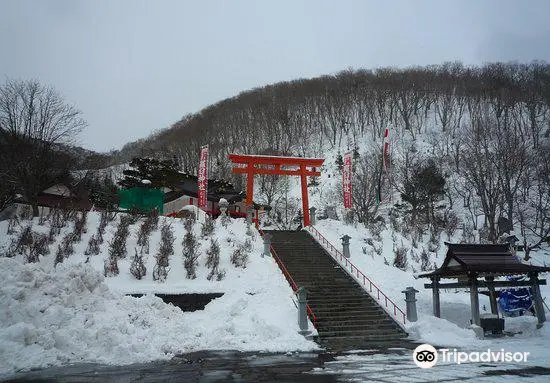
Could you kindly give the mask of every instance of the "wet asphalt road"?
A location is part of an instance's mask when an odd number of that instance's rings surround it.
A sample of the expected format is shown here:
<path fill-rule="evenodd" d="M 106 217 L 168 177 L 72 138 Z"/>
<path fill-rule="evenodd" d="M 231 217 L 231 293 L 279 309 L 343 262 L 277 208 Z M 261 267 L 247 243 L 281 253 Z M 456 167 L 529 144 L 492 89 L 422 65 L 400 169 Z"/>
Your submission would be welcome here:
<path fill-rule="evenodd" d="M 412 350 L 401 347 L 384 349 L 377 349 L 335 353 L 324 352 L 275 354 L 267 353 L 245 353 L 229 351 L 215 352 L 198 352 L 184 355 L 167 362 L 158 362 L 120 366 L 112 366 L 85 364 L 51 368 L 17 374 L 6 382 L 28 382 L 124 382 L 255 382 L 380 382 L 384 383 L 405 382 L 519 382 L 550 382 L 550 368 L 538 366 L 512 365 L 468 364 L 456 365 L 452 364 L 438 365 L 431 369 L 419 369 L 412 361 Z"/>

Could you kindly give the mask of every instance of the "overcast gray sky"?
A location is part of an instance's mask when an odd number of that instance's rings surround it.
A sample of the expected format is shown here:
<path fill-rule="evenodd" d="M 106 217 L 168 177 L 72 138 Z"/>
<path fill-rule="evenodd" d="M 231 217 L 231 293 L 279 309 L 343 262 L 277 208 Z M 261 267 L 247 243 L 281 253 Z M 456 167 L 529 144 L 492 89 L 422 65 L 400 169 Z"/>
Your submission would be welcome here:
<path fill-rule="evenodd" d="M 347 68 L 367 68 L 437 64 L 458 59 L 466 64 L 479 64 L 489 61 L 530 61 L 534 59 L 550 61 L 550 0 L 513 1 L 499 0 L 324 1 L 320 0 L 223 1 L 49 0 L 0 0 L 0 74 L 3 78 L 36 79 L 57 89 L 67 100 L 80 108 L 89 126 L 80 136 L 79 143 L 86 148 L 102 151 L 120 147 L 129 141 L 145 137 L 154 131 L 168 126 L 186 114 L 199 111 L 203 107 L 251 88 L 274 82 L 334 73 Z"/>

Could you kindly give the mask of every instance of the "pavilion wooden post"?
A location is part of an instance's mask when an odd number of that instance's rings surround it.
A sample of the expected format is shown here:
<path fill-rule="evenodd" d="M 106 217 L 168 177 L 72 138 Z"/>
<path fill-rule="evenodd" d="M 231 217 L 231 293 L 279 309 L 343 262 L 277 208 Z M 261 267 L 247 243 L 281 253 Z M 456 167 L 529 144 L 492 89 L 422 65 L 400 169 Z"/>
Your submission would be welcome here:
<path fill-rule="evenodd" d="M 530 280 L 532 287 L 533 298 L 534 302 L 534 306 L 538 321 L 538 325 L 541 326 L 546 321 L 546 317 L 545 313 L 542 299 L 540 291 L 540 287 L 538 281 L 538 273 L 530 273 Z"/>
<path fill-rule="evenodd" d="M 470 289 L 471 313 L 471 323 L 479 326 L 480 324 L 479 300 L 478 294 L 477 273 L 473 273 L 469 275 Z"/>
<path fill-rule="evenodd" d="M 439 283 L 439 279 L 438 277 L 434 277 L 432 278 L 433 286 L 432 290 L 433 304 L 433 314 L 434 316 L 439 318 L 441 317 L 440 304 Z"/>
<path fill-rule="evenodd" d="M 491 276 L 484 277 L 485 278 L 489 292 L 489 297 L 490 301 L 491 311 L 492 314 L 497 314 L 498 316 L 498 309 L 496 297 L 496 294 L 493 282 L 495 277 Z"/>

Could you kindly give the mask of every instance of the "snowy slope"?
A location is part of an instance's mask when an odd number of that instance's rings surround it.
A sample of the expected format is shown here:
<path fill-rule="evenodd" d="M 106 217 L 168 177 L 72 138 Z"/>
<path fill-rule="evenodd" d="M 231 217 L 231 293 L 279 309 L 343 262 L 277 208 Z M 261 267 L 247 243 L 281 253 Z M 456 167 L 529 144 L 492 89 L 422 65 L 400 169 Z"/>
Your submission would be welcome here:
<path fill-rule="evenodd" d="M 441 346 L 458 347 L 474 350 L 486 348 L 514 347 L 526 351 L 533 351 L 533 359 L 543 365 L 550 365 L 550 358 L 547 354 L 545 345 L 550 342 L 550 331 L 547 325 L 541 329 L 536 329 L 536 318 L 530 316 L 514 318 L 506 318 L 506 330 L 517 334 L 512 338 L 507 337 L 488 341 L 478 339 L 470 328 L 470 301 L 469 292 L 455 289 L 441 290 L 441 319 L 433 317 L 431 290 L 424 288 L 425 279 L 415 279 L 414 275 L 421 271 L 420 255 L 424 249 L 428 256 L 430 269 L 440 266 L 445 256 L 446 250 L 445 241 L 459 243 L 462 239 L 461 225 L 450 238 L 443 232 L 436 242 L 431 244 L 429 230 L 415 243 L 400 230 L 395 230 L 390 222 L 389 212 L 393 205 L 401 200 L 399 194 L 395 189 L 392 196 L 386 196 L 377 213 L 385 221 L 378 235 L 360 223 L 346 224 L 342 219 L 344 214 L 342 192 L 342 175 L 335 162 L 338 153 L 342 154 L 349 150 L 348 146 L 325 151 L 325 163 L 321 170 L 319 186 L 309 187 L 310 206 L 316 207 L 318 217 L 327 206 L 335 206 L 339 220 L 329 219 L 317 220 L 315 228 L 341 251 L 341 237 L 346 234 L 351 236 L 350 245 L 351 261 L 405 312 L 405 306 L 403 290 L 410 285 L 418 290 L 417 299 L 419 321 L 414 323 L 407 322 L 406 328 L 412 339 Z M 426 153 L 430 150 L 430 142 L 434 140 L 433 133 L 420 134 L 415 141 L 392 130 L 392 148 L 394 157 L 403 155 L 407 147 L 414 144 L 419 152 Z M 406 248 L 408 264 L 405 271 L 393 266 L 395 251 L 399 247 Z M 531 263 L 540 265 L 548 264 L 549 246 L 545 246 L 533 253 Z M 382 140 L 375 142 L 366 138 L 358 141 L 359 152 L 363 154 L 373 148 L 382 148 Z M 286 193 L 300 201 L 301 191 L 297 176 L 287 181 L 290 189 Z M 491 312 L 488 297 L 479 295 L 481 314 Z M 463 223 L 467 212 L 455 204 L 454 211 Z M 541 286 L 542 296 L 550 298 L 550 286 Z M 402 217 L 397 216 L 400 226 L 404 225 Z M 254 198 L 262 197 L 259 192 Z M 473 234 L 479 239 L 477 231 Z M 449 202 L 442 199 L 442 203 Z"/>
<path fill-rule="evenodd" d="M 136 242 L 135 236 L 139 223 L 131 226 L 127 247 L 129 256 L 119 261 L 120 276 L 104 278 L 102 274 L 109 240 L 115 230 L 115 223 L 108 224 L 100 255 L 91 255 L 88 264 L 83 253 L 89 236 L 94 233 L 99 221 L 99 213 L 90 213 L 88 217 L 87 232 L 79 243 L 75 244 L 75 253 L 54 268 L 55 244 L 51 245 L 52 254 L 41 256 L 39 263 L 25 264 L 22 256 L 0 259 L 0 374 L 8 374 L 24 369 L 79 362 L 92 362 L 114 364 L 125 364 L 170 358 L 177 354 L 198 350 L 217 349 L 280 351 L 316 349 L 317 345 L 298 334 L 297 315 L 292 291 L 273 260 L 261 257 L 261 239 L 256 232 L 252 237 L 246 234 L 246 225 L 243 220 L 234 220 L 226 227 L 217 222 L 213 236 L 220 242 L 220 267 L 226 271 L 226 277 L 221 281 L 206 280 L 205 255 L 208 239 L 201 240 L 201 253 L 196 280 L 186 279 L 183 264 L 181 240 L 184 228 L 180 220 L 161 217 L 161 223 L 165 220 L 171 223 L 176 235 L 175 252 L 170 259 L 170 269 L 166 282 L 162 283 L 151 280 L 151 273 L 160 235 L 158 231 L 152 233 L 150 254 L 147 258 L 147 274 L 143 281 L 135 280 L 129 272 L 130 258 Z M 195 292 L 224 292 L 223 296 L 210 302 L 203 311 L 184 313 L 152 295 L 136 298 L 125 296 L 128 292 L 167 292 L 172 293 Z M 247 238 L 252 238 L 252 246 L 247 267 L 236 269 L 228 260 L 234 247 Z M 6 236 L 7 222 L 0 222 L 0 248 L 5 248 L 16 234 Z M 35 231 L 47 232 L 47 225 L 39 226 L 35 218 L 33 225 Z M 200 234 L 200 226 L 198 222 L 193 229 Z M 73 227 L 65 227 L 65 233 Z"/>

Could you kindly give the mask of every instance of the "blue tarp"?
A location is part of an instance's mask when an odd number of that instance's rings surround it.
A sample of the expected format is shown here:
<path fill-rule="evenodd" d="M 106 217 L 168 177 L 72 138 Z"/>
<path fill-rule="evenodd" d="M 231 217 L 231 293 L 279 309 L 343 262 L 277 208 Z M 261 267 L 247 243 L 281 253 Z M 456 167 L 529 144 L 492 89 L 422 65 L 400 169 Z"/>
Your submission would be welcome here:
<path fill-rule="evenodd" d="M 518 288 L 514 289 L 507 289 L 500 292 L 499 299 L 499 304 L 502 310 L 506 313 L 521 313 L 530 309 L 533 303 L 532 296 L 530 288 Z M 519 281 L 524 279 L 524 277 L 509 277 L 506 279 L 510 280 Z"/>

